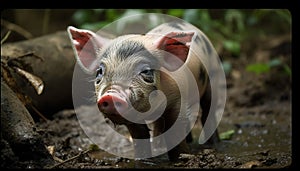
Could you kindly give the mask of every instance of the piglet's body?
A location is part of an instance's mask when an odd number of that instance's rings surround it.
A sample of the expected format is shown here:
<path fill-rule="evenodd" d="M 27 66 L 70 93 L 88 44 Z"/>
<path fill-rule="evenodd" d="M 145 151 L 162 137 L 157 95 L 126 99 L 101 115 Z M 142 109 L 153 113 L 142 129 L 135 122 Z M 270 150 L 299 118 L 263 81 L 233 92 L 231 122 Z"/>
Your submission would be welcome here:
<path fill-rule="evenodd" d="M 210 109 L 211 99 L 211 93 L 210 84 L 206 68 L 210 66 L 208 59 L 214 52 L 211 43 L 203 33 L 193 26 L 185 23 L 172 22 L 160 25 L 144 35 L 134 34 L 121 36 L 114 39 L 107 39 L 87 30 L 77 29 L 69 26 L 68 31 L 71 38 L 77 59 L 81 67 L 88 73 L 96 73 L 95 82 L 95 87 L 96 101 L 101 112 L 115 124 L 125 124 L 134 140 L 141 139 L 145 139 L 142 143 L 137 141 L 135 144 L 135 158 L 142 158 L 147 157 L 151 153 L 150 142 L 150 130 L 146 123 L 147 119 L 153 121 L 153 136 L 156 137 L 163 134 L 167 146 L 173 147 L 168 152 L 169 160 L 176 160 L 180 153 L 188 153 L 189 151 L 186 139 L 192 138 L 189 133 L 189 119 L 192 109 L 200 103 L 202 110 L 201 120 L 203 125 L 206 120 Z M 217 142 L 219 138 L 216 131 L 208 142 Z M 180 142 L 176 142 L 179 138 Z"/>

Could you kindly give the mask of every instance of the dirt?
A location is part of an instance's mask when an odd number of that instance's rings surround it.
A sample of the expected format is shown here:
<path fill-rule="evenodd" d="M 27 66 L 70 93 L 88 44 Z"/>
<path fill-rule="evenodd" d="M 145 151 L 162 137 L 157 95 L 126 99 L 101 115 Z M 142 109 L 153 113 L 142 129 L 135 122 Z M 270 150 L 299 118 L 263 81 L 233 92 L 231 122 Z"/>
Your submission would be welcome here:
<path fill-rule="evenodd" d="M 200 127 L 197 123 L 193 129 L 193 134 L 194 140 L 190 145 L 192 152 L 191 154 L 182 154 L 178 162 L 169 162 L 166 154 L 148 159 L 134 161 L 133 159 L 117 156 L 100 149 L 87 152 L 93 143 L 81 126 L 85 122 L 89 123 L 90 132 L 87 134 L 93 133 L 106 144 L 103 144 L 115 148 L 122 147 L 125 153 L 131 153 L 129 146 L 130 142 L 124 142 L 114 139 L 114 134 L 102 127 L 101 122 L 107 122 L 104 120 L 98 120 L 89 116 L 89 111 L 94 110 L 89 106 L 83 106 L 79 109 L 85 112 L 85 120 L 78 120 L 78 117 L 73 109 L 67 109 L 54 114 L 52 119 L 47 122 L 43 121 L 37 122 L 38 131 L 42 136 L 46 146 L 49 148 L 51 153 L 57 164 L 49 167 L 53 168 L 146 168 L 289 168 L 293 164 L 292 157 L 292 119 L 291 104 L 292 98 L 291 79 L 291 75 L 285 73 L 283 65 L 274 66 L 266 73 L 257 74 L 246 70 L 247 65 L 259 62 L 264 63 L 276 58 L 280 59 L 282 64 L 286 64 L 291 68 L 290 40 L 286 40 L 285 38 L 279 39 L 271 37 L 271 38 L 254 42 L 247 47 L 244 47 L 243 51 L 239 57 L 224 57 L 220 55 L 222 60 L 226 60 L 231 63 L 232 68 L 227 76 L 227 99 L 223 116 L 218 128 L 220 134 L 231 131 L 234 133 L 226 139 L 222 139 L 214 148 L 201 146 L 196 142 L 200 133 Z M 116 129 L 126 134 L 125 128 L 119 125 Z M 269 42 L 273 42 L 277 40 L 278 43 L 271 46 Z M 27 164 L 22 163 L 22 167 Z M 251 47 L 255 47 L 254 51 Z"/>

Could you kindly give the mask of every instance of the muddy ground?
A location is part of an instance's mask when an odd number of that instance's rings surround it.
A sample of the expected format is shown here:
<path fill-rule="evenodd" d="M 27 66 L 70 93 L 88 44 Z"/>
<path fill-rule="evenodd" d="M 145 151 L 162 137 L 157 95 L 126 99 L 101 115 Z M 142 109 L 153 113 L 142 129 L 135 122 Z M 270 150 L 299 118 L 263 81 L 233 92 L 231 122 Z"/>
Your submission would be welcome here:
<path fill-rule="evenodd" d="M 284 63 L 291 68 L 291 38 L 281 37 L 272 37 L 254 42 L 250 43 L 243 47 L 240 57 L 225 57 L 226 54 L 220 54 L 221 59 L 231 63 L 231 68 L 227 75 L 227 98 L 226 105 L 223 116 L 218 128 L 219 134 L 233 132 L 230 136 L 222 140 L 214 148 L 199 146 L 197 140 L 200 133 L 200 126 L 198 123 L 193 129 L 194 140 L 190 145 L 192 150 L 192 154 L 183 154 L 178 162 L 169 162 L 166 154 L 149 159 L 135 161 L 132 159 L 116 156 L 101 149 L 91 152 L 87 152 L 93 143 L 82 129 L 75 111 L 72 109 L 66 109 L 54 114 L 52 118 L 47 122 L 42 120 L 36 122 L 38 129 L 46 146 L 47 146 L 57 164 L 45 166 L 47 168 L 288 168 L 293 164 L 292 153 L 292 114 L 291 105 L 292 100 L 291 77 L 284 68 Z M 105 147 L 117 148 L 122 147 L 123 152 L 127 153 L 131 153 L 130 148 L 126 149 L 130 141 L 125 142 L 114 139 L 114 133 L 103 127 L 105 121 L 90 115 L 94 109 L 88 106 L 82 106 L 79 110 L 86 114 L 84 120 L 80 119 L 81 123 L 89 122 L 89 130 L 99 138 L 103 142 Z M 268 72 L 258 74 L 246 70 L 247 65 L 254 63 L 266 63 L 275 58 L 279 59 L 282 63 L 270 68 Z M 31 163 L 21 162 L 16 164 L 11 168 L 35 168 Z M 120 126 L 116 129 L 126 134 L 124 127 Z"/>

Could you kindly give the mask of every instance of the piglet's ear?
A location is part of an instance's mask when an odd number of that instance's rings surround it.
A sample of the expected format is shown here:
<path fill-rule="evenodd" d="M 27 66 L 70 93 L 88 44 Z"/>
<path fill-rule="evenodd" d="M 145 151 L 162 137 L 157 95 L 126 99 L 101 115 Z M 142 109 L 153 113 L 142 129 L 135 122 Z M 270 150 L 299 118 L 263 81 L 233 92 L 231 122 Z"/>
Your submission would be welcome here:
<path fill-rule="evenodd" d="M 82 29 L 78 29 L 74 27 L 70 26 L 69 26 L 67 30 L 70 38 L 72 42 L 72 46 L 75 53 L 75 56 L 79 65 L 88 73 L 92 73 L 97 68 L 96 59 L 97 56 L 96 51 L 103 47 L 103 45 L 107 43 L 109 40 L 91 31 Z"/>
<path fill-rule="evenodd" d="M 163 54 L 162 65 L 162 66 L 171 71 L 175 71 L 183 65 L 187 59 L 189 53 L 190 47 L 191 42 L 195 32 L 192 31 L 188 32 L 184 32 L 178 31 L 180 32 L 171 32 L 159 38 L 155 44 L 156 48 L 164 51 L 167 52 Z"/>

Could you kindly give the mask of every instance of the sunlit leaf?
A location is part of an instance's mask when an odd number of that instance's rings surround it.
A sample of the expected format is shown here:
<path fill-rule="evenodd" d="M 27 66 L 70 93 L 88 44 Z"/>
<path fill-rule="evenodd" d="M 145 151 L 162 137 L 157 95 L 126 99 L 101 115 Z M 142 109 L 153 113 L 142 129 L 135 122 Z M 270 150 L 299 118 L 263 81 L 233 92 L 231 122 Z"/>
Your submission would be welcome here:
<path fill-rule="evenodd" d="M 232 129 L 230 130 L 229 130 L 225 132 L 223 132 L 219 134 L 219 138 L 222 140 L 227 140 L 231 139 L 235 132 L 236 131 Z"/>
<path fill-rule="evenodd" d="M 182 9 L 171 9 L 169 10 L 168 11 L 168 15 L 170 15 L 178 17 L 182 17 L 184 13 L 184 10 Z"/>

